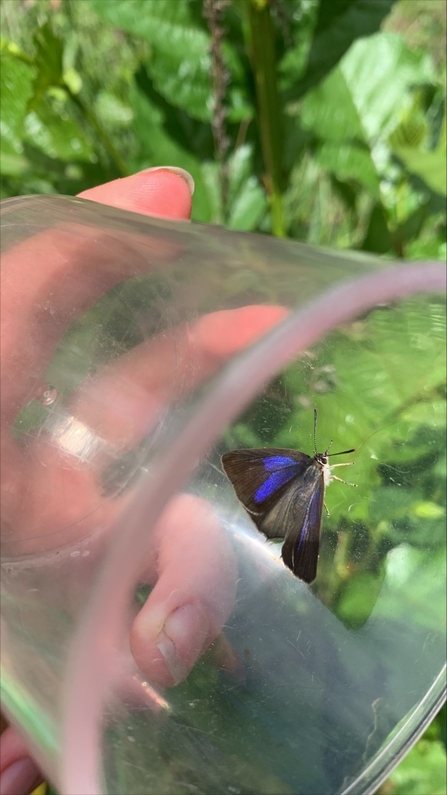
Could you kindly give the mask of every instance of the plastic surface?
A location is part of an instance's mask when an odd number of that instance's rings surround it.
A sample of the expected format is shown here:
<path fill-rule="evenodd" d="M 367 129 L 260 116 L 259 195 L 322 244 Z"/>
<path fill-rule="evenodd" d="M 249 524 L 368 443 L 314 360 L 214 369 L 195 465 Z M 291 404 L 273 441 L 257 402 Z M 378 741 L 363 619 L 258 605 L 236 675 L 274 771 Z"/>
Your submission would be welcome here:
<path fill-rule="evenodd" d="M 2 416 L 8 430 L 2 461 L 2 696 L 5 708 L 28 736 L 48 774 L 65 793 L 297 793 L 321 795 L 371 792 L 414 740 L 442 701 L 445 684 L 445 543 L 443 489 L 445 407 L 441 393 L 445 347 L 444 267 L 434 264 L 392 266 L 350 253 L 329 253 L 293 243 L 205 227 L 151 220 L 77 199 L 32 197 L 2 203 L 2 265 L 4 338 Z M 312 453 L 312 406 L 319 406 L 319 449 L 356 447 L 354 468 L 338 471 L 357 484 L 357 490 L 336 482 L 328 487 L 318 575 L 311 588 L 293 577 L 279 559 L 280 545 L 266 543 L 243 510 L 221 469 L 219 456 L 228 449 L 253 446 L 290 447 Z M 179 566 L 179 591 L 186 579 L 202 584 L 212 620 L 199 659 L 189 673 L 170 664 L 178 685 L 166 687 L 145 657 L 144 631 L 134 638 L 137 616 L 147 612 L 167 571 L 163 554 Z"/>

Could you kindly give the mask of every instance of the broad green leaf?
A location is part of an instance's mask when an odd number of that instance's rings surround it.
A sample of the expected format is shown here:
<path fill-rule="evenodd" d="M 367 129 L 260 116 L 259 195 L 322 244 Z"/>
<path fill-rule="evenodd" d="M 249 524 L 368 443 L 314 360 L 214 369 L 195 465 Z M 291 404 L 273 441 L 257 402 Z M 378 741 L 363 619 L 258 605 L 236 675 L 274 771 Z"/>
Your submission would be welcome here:
<path fill-rule="evenodd" d="M 260 186 L 256 177 L 252 176 L 246 182 L 232 206 L 228 221 L 228 227 L 232 229 L 243 231 L 253 231 L 259 226 L 260 220 L 265 214 L 268 208 L 267 200 L 265 193 Z"/>
<path fill-rule="evenodd" d="M 49 87 L 62 85 L 63 79 L 63 41 L 53 33 L 52 28 L 48 22 L 36 30 L 33 39 L 34 46 L 36 54 L 35 58 L 36 68 L 36 77 L 34 85 L 34 94 L 32 106 L 35 110 L 43 98 Z"/>
<path fill-rule="evenodd" d="M 369 500 L 369 510 L 365 520 L 370 522 L 372 535 L 379 546 L 382 539 L 394 546 L 403 543 L 411 544 L 415 548 L 432 549 L 445 547 L 445 511 L 444 507 L 433 501 L 424 500 L 422 490 L 414 487 L 408 489 L 401 484 L 394 486 L 382 486 L 372 491 Z M 430 484 L 433 489 L 434 484 L 432 479 Z"/>
<path fill-rule="evenodd" d="M 392 247 L 392 240 L 390 231 L 388 226 L 388 222 L 386 211 L 381 201 L 378 199 L 374 204 L 370 212 L 367 226 L 360 248 L 365 251 L 372 252 L 379 254 L 385 254 L 391 251 Z"/>
<path fill-rule="evenodd" d="M 134 86 L 130 91 L 129 99 L 133 114 L 133 126 L 139 145 L 139 150 L 131 165 L 135 171 L 168 163 L 188 170 L 194 178 L 195 184 L 195 190 L 192 217 L 202 221 L 210 221 L 212 208 L 208 195 L 207 185 L 201 170 L 201 165 L 198 159 L 187 145 L 187 139 L 185 134 L 183 147 L 178 139 L 178 134 L 182 127 L 178 125 L 174 131 L 172 113 L 177 110 L 164 106 L 156 105 L 149 97 L 146 91 L 142 91 L 140 86 Z"/>
<path fill-rule="evenodd" d="M 432 260 L 447 261 L 447 246 L 445 240 L 441 240 L 437 236 L 433 237 L 431 234 L 426 238 L 416 239 L 409 242 L 406 249 L 406 255 L 409 260 Z"/>
<path fill-rule="evenodd" d="M 2 149 L 10 158 L 14 153 L 19 156 L 23 153 L 22 141 L 23 124 L 27 111 L 28 104 L 33 92 L 32 84 L 35 73 L 34 67 L 26 63 L 19 57 L 2 48 L 0 64 L 1 117 L 0 122 Z"/>
<path fill-rule="evenodd" d="M 445 512 L 443 508 L 437 504 L 430 501 L 421 500 L 421 501 L 415 503 L 412 507 L 414 515 L 418 518 L 425 519 L 430 519 L 445 518 Z"/>
<path fill-rule="evenodd" d="M 146 98 L 149 105 L 153 109 L 167 136 L 183 151 L 189 151 L 201 161 L 205 160 L 214 161 L 214 145 L 210 125 L 206 122 L 194 120 L 182 110 L 166 101 L 163 95 L 157 90 L 151 77 L 147 70 L 142 67 L 137 71 L 135 78 L 138 88 Z"/>
<path fill-rule="evenodd" d="M 388 781 L 379 792 L 385 795 L 432 795 L 444 795 L 447 791 L 447 761 L 445 745 L 440 741 L 428 741 L 424 738 L 419 741 L 393 772 Z"/>
<path fill-rule="evenodd" d="M 383 578 L 381 576 L 364 573 L 356 576 L 348 582 L 337 605 L 337 616 L 349 626 L 355 626 L 362 625 L 367 619 L 371 613 L 381 588 Z"/>
<path fill-rule="evenodd" d="M 37 110 L 29 113 L 25 121 L 26 139 L 35 147 L 39 148 L 46 155 L 52 158 L 68 161 L 88 160 L 92 154 L 92 146 L 87 140 L 82 129 L 71 119 L 66 110 L 58 115 L 49 103 L 45 101 L 39 104 Z"/>
<path fill-rule="evenodd" d="M 214 223 L 223 224 L 223 216 L 221 191 L 219 175 L 220 167 L 218 163 L 208 160 L 201 164 L 200 170 L 203 183 L 206 194 L 208 205 L 208 210 L 207 217 Z"/>
<path fill-rule="evenodd" d="M 119 28 L 142 38 L 151 45 L 151 54 L 147 64 L 156 88 L 167 100 L 177 107 L 181 107 L 194 117 L 203 120 L 211 119 L 211 83 L 210 74 L 211 66 L 209 53 L 210 39 L 205 31 L 197 26 L 188 3 L 169 0 L 153 0 L 149 3 L 145 0 L 90 0 L 91 5 L 99 16 Z"/>
<path fill-rule="evenodd" d="M 171 53 L 174 59 L 191 56 L 192 52 L 205 56 L 208 50 L 209 38 L 203 29 L 198 27 L 188 2 L 179 2 L 173 3 L 169 0 L 152 0 L 149 5 L 146 0 L 89 0 L 90 5 L 101 18 L 106 20 L 115 26 L 146 39 L 154 46 L 167 53 Z"/>
<path fill-rule="evenodd" d="M 348 182 L 354 181 L 362 185 L 374 196 L 379 196 L 380 183 L 377 172 L 370 154 L 366 149 L 351 143 L 326 141 L 314 154 L 319 164 L 329 172 L 336 174 L 338 179 Z"/>
<path fill-rule="evenodd" d="M 418 176 L 434 191 L 444 196 L 447 194 L 447 169 L 446 146 L 446 121 L 444 117 L 443 130 L 437 148 L 433 150 L 428 150 L 421 147 L 411 147 L 393 144 L 391 139 L 391 149 L 404 164 L 410 172 Z"/>
<path fill-rule="evenodd" d="M 368 39 L 357 41 L 343 59 L 340 68 L 353 99 L 366 140 L 373 141 L 389 131 L 405 98 L 405 93 L 416 84 L 435 81 L 436 77 L 430 58 L 423 52 L 411 49 L 398 34 L 380 33 Z"/>
<path fill-rule="evenodd" d="M 378 180 L 384 165 L 383 153 L 375 150 L 375 144 L 395 127 L 405 94 L 414 84 L 434 80 L 434 74 L 430 62 L 425 55 L 411 50 L 400 37 L 392 34 L 382 33 L 356 42 L 329 76 L 303 100 L 300 119 L 303 126 L 314 133 L 327 148 L 329 142 L 344 148 L 338 156 L 328 157 L 328 152 L 323 150 L 323 162 L 339 179 L 353 178 L 364 184 L 377 195 Z"/>
<path fill-rule="evenodd" d="M 340 66 L 339 66 L 316 88 L 306 96 L 301 105 L 300 112 L 300 122 L 304 128 L 310 130 L 320 139 L 340 143 L 347 141 L 358 141 L 361 145 L 365 140 L 365 134 L 354 94 Z"/>
<path fill-rule="evenodd" d="M 252 161 L 253 157 L 252 147 L 246 145 L 238 148 L 229 163 L 229 208 L 228 227 L 244 231 L 250 231 L 256 228 L 262 215 L 267 211 L 267 201 L 265 193 L 253 173 Z"/>
<path fill-rule="evenodd" d="M 305 73 L 299 80 L 296 68 L 301 64 L 297 59 L 300 54 L 292 51 L 288 53 L 282 65 L 290 86 L 287 96 L 287 101 L 297 100 L 318 83 L 329 73 L 356 39 L 368 36 L 377 31 L 396 0 L 337 0 L 320 0 L 317 21 Z"/>
<path fill-rule="evenodd" d="M 203 18 L 198 24 L 196 9 L 190 3 L 170 0 L 110 0 L 89 0 L 91 6 L 99 16 L 117 27 L 143 39 L 151 45 L 150 55 L 145 65 L 149 72 L 157 91 L 174 107 L 184 109 L 193 119 L 210 122 L 213 106 L 210 56 L 211 38 Z M 254 114 L 245 90 L 246 77 L 234 47 L 224 39 L 223 46 L 225 64 L 231 75 L 226 100 L 229 112 L 229 119 L 233 122 Z"/>
<path fill-rule="evenodd" d="M 406 422 L 419 425 L 428 424 L 441 430 L 445 429 L 447 421 L 445 400 L 429 400 L 415 404 L 404 409 L 402 413 L 402 417 Z M 443 333 L 443 327 L 441 323 L 439 332 Z"/>
<path fill-rule="evenodd" d="M 1 142 L 0 157 L 0 172 L 2 176 L 22 177 L 30 168 L 30 164 L 26 157 L 17 153 L 6 138 L 2 138 Z"/>
<path fill-rule="evenodd" d="M 82 86 L 82 80 L 81 76 L 79 72 L 73 68 L 69 68 L 64 71 L 63 78 L 64 85 L 68 88 L 73 95 L 80 93 Z"/>
<path fill-rule="evenodd" d="M 425 537 L 425 524 L 414 515 L 413 506 L 418 500 L 441 501 L 432 494 L 422 492 L 423 470 L 413 476 L 412 487 L 406 490 L 406 471 L 428 453 L 432 455 L 431 467 L 442 456 L 443 423 L 438 419 L 445 405 L 436 391 L 445 383 L 445 309 L 442 303 L 421 299 L 373 312 L 364 320 L 353 325 L 349 331 L 329 337 L 318 351 L 317 358 L 306 367 L 305 362 L 291 367 L 285 374 L 285 385 L 296 401 L 306 398 L 319 408 L 318 443 L 323 450 L 332 438 L 337 449 L 355 448 L 353 469 L 340 470 L 342 478 L 357 483 L 357 490 L 336 482 L 327 489 L 327 502 L 331 515 L 328 524 L 344 519 L 351 526 L 354 521 L 366 522 L 373 534 L 381 520 L 389 523 L 378 531 L 377 539 L 408 514 L 413 516 L 415 539 Z M 312 449 L 310 420 L 306 418 L 307 434 L 304 436 L 300 410 L 270 443 L 274 446 L 291 447 L 308 452 Z M 383 493 L 375 491 L 382 484 L 389 500 L 382 512 Z M 323 369 L 331 367 L 331 380 L 325 379 Z M 431 488 L 438 488 L 433 478 Z"/>
<path fill-rule="evenodd" d="M 379 617 L 408 623 L 410 615 L 412 622 L 422 625 L 441 635 L 445 634 L 446 609 L 445 594 L 445 571 L 446 563 L 445 548 L 438 550 L 435 555 L 431 549 L 416 549 L 405 543 L 394 548 L 386 557 L 386 573 L 383 587 L 374 609 L 374 619 Z"/>
<path fill-rule="evenodd" d="M 106 91 L 100 91 L 97 96 L 96 103 L 96 111 L 104 123 L 113 127 L 126 127 L 132 122 L 133 118 L 132 111 L 128 104 L 119 99 L 114 93 Z"/>
<path fill-rule="evenodd" d="M 312 129 L 319 137 L 333 141 L 356 140 L 370 146 L 380 137 L 385 136 L 396 123 L 407 90 L 415 84 L 434 80 L 434 74 L 430 62 L 424 54 L 416 52 L 407 47 L 400 37 L 392 34 L 381 33 L 370 38 L 356 42 L 345 56 L 340 64 L 323 83 L 303 100 L 301 120 L 304 126 Z"/>

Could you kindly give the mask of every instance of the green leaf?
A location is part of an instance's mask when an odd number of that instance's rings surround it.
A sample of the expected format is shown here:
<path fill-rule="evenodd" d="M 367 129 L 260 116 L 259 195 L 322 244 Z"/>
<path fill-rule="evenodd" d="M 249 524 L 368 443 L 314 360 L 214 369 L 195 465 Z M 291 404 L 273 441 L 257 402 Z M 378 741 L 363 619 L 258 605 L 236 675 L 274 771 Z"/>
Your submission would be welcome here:
<path fill-rule="evenodd" d="M 390 231 L 388 227 L 386 211 L 383 205 L 380 201 L 376 201 L 371 209 L 366 230 L 361 244 L 359 248 L 364 251 L 373 252 L 377 254 L 384 254 L 388 252 L 392 249 L 392 239 Z"/>
<path fill-rule="evenodd" d="M 430 62 L 424 54 L 416 52 L 407 47 L 398 35 L 381 33 L 368 39 L 356 42 L 339 65 L 324 82 L 302 102 L 302 122 L 304 126 L 313 130 L 319 137 L 333 141 L 356 140 L 369 146 L 395 126 L 407 91 L 416 83 L 434 80 L 434 74 Z"/>
<path fill-rule="evenodd" d="M 318 163 L 329 172 L 337 175 L 337 179 L 347 182 L 354 181 L 364 186 L 372 196 L 379 196 L 380 183 L 377 172 L 370 154 L 367 149 L 345 142 L 335 142 L 327 141 L 316 151 L 315 156 Z"/>
<path fill-rule="evenodd" d="M 63 82 L 74 96 L 81 91 L 82 85 L 82 80 L 81 76 L 79 72 L 73 68 L 68 68 L 70 69 L 66 69 L 63 75 Z"/>
<path fill-rule="evenodd" d="M 33 37 L 33 41 L 36 53 L 35 60 L 37 70 L 34 85 L 34 94 L 32 106 L 35 110 L 43 98 L 48 88 L 62 85 L 63 81 L 63 41 L 54 34 L 49 23 L 47 23 L 37 29 Z"/>
<path fill-rule="evenodd" d="M 395 127 L 406 92 L 415 84 L 434 79 L 433 70 L 427 56 L 409 49 L 398 35 L 381 33 L 366 39 L 357 41 L 325 81 L 314 90 L 303 100 L 300 119 L 303 126 L 314 133 L 322 143 L 318 157 L 339 179 L 354 178 L 377 196 L 380 176 L 384 166 L 383 153 L 375 150 L 376 143 Z"/>
<path fill-rule="evenodd" d="M 414 425 L 430 425 L 441 430 L 446 428 L 447 419 L 444 400 L 431 400 L 422 402 L 410 406 L 403 410 L 402 417 L 405 421 Z M 443 326 L 441 322 L 440 330 L 442 334 Z"/>
<path fill-rule="evenodd" d="M 388 33 L 380 33 L 370 38 L 357 41 L 343 59 L 339 66 L 348 87 L 367 141 L 373 141 L 390 129 L 404 101 L 406 92 L 416 84 L 435 81 L 436 77 L 430 58 L 424 53 L 410 48 L 399 35 Z"/>
<path fill-rule="evenodd" d="M 26 119 L 25 127 L 26 133 L 25 140 L 42 151 L 46 155 L 52 158 L 68 161 L 84 161 L 89 159 L 93 152 L 91 144 L 87 140 L 83 131 L 76 122 L 71 119 L 65 108 L 58 114 L 49 101 L 42 101 L 36 110 L 29 113 Z"/>
<path fill-rule="evenodd" d="M 444 196 L 447 194 L 447 169 L 446 146 L 446 118 L 444 117 L 442 131 L 437 148 L 431 151 L 420 147 L 412 147 L 400 145 L 395 142 L 391 139 L 391 149 L 404 164 L 410 172 L 417 175 L 434 191 Z"/>
<path fill-rule="evenodd" d="M 30 169 L 30 164 L 27 158 L 16 153 L 10 143 L 4 138 L 1 140 L 0 161 L 0 172 L 3 177 L 7 176 L 21 178 Z M 7 198 L 6 194 L 1 198 Z"/>
<path fill-rule="evenodd" d="M 391 775 L 383 789 L 383 795 L 385 795 L 385 786 L 387 795 L 446 795 L 447 787 L 447 777 L 446 773 L 447 765 L 446 749 L 441 741 L 427 741 L 423 737 L 400 763 Z"/>
<path fill-rule="evenodd" d="M 149 106 L 153 109 L 157 123 L 162 125 L 163 130 L 168 137 L 185 153 L 189 150 L 197 159 L 214 161 L 214 146 L 211 133 L 211 129 L 208 123 L 195 120 L 190 117 L 183 111 L 169 103 L 156 88 L 150 74 L 142 67 L 137 72 L 135 76 L 137 87 L 145 97 Z"/>
<path fill-rule="evenodd" d="M 442 638 L 445 634 L 446 611 L 445 598 L 445 577 L 446 557 L 445 548 L 438 550 L 435 555 L 431 549 L 416 549 L 407 544 L 403 544 L 394 548 L 386 557 L 386 573 L 380 596 L 375 606 L 374 617 L 380 616 L 388 620 L 396 620 L 407 624 L 410 614 L 412 623 L 418 624 L 439 634 Z"/>
<path fill-rule="evenodd" d="M 381 588 L 383 579 L 381 576 L 364 573 L 356 576 L 348 582 L 342 593 L 342 595 L 337 606 L 337 616 L 349 626 L 356 626 L 363 625 L 371 613 Z"/>
<path fill-rule="evenodd" d="M 441 417 L 446 405 L 438 393 L 445 381 L 445 308 L 441 301 L 422 299 L 376 310 L 345 332 L 328 337 L 308 366 L 303 361 L 288 369 L 284 378 L 286 388 L 299 406 L 302 399 L 319 408 L 318 437 L 323 448 L 332 437 L 339 450 L 355 446 L 355 466 L 341 475 L 359 486 L 356 490 L 337 482 L 327 489 L 326 499 L 331 516 L 327 524 L 346 522 L 350 528 L 356 521 L 366 523 L 372 538 L 371 561 L 377 553 L 382 536 L 392 537 L 393 543 L 401 543 L 404 534 L 411 529 L 411 544 L 423 545 L 431 534 L 434 547 L 442 541 L 442 519 L 436 520 L 436 528 L 430 521 L 415 517 L 412 505 L 421 499 L 442 505 L 444 499 L 433 469 L 442 459 L 443 427 Z M 303 435 L 301 409 L 270 442 L 271 446 L 295 448 L 307 452 L 311 447 L 311 427 L 308 428 L 309 442 Z M 325 386 L 321 375 L 328 366 L 331 370 L 332 386 L 330 379 Z"/>
<path fill-rule="evenodd" d="M 20 156 L 24 152 L 21 140 L 23 129 L 23 125 L 29 102 L 33 92 L 32 84 L 35 73 L 34 67 L 26 63 L 19 57 L 2 48 L 0 59 L 1 131 L 2 151 L 10 157 L 14 155 Z M 2 163 L 2 173 L 11 173 L 11 171 L 4 171 L 5 163 Z"/>
<path fill-rule="evenodd" d="M 90 0 L 90 4 L 99 16 L 117 27 L 143 39 L 151 45 L 151 54 L 147 65 L 157 90 L 172 105 L 186 109 L 190 115 L 197 119 L 208 121 L 211 117 L 211 65 L 209 53 L 210 37 L 204 30 L 198 27 L 188 3 L 169 0 L 153 0 L 149 3 L 145 0 Z"/>
<path fill-rule="evenodd" d="M 445 512 L 443 508 L 437 504 L 430 501 L 422 500 L 415 503 L 412 507 L 414 515 L 418 518 L 425 519 L 436 519 L 445 516 Z"/>
<path fill-rule="evenodd" d="M 294 58 L 293 50 L 284 60 L 283 70 L 293 83 L 287 94 L 287 101 L 294 101 L 300 98 L 310 89 L 321 81 L 333 68 L 355 40 L 376 32 L 393 5 L 395 0 L 329 0 L 321 0 L 318 9 L 318 16 L 314 35 L 308 58 L 307 67 L 303 76 L 297 81 L 296 67 L 299 63 L 296 59 L 301 57 L 298 50 Z"/>
<path fill-rule="evenodd" d="M 100 91 L 97 96 L 96 103 L 96 110 L 99 118 L 107 125 L 114 127 L 126 127 L 133 121 L 133 114 L 131 109 L 128 104 L 124 102 L 112 92 L 104 91 Z"/>
<path fill-rule="evenodd" d="M 176 124 L 175 120 L 179 112 L 166 103 L 151 99 L 146 85 L 141 89 L 142 84 L 139 79 L 138 85 L 131 88 L 129 98 L 130 105 L 133 113 L 133 126 L 139 146 L 139 151 L 130 166 L 135 170 L 168 164 L 189 170 L 195 181 L 195 191 L 192 217 L 205 221 L 211 221 L 212 203 L 209 196 L 207 184 L 201 169 L 201 165 L 192 148 L 188 147 L 188 140 L 185 132 L 183 146 L 178 136 L 184 128 L 180 123 Z"/>
<path fill-rule="evenodd" d="M 246 145 L 238 148 L 230 159 L 229 166 L 229 215 L 227 223 L 230 228 L 245 231 L 250 231 L 256 228 L 261 218 L 267 211 L 267 200 L 265 192 L 254 175 L 252 166 L 253 154 L 252 147 Z"/>
<path fill-rule="evenodd" d="M 253 231 L 258 227 L 260 220 L 265 214 L 268 208 L 267 199 L 265 193 L 260 186 L 256 177 L 252 176 L 246 182 L 242 188 L 236 200 L 233 204 L 230 211 L 227 224 L 229 228 L 241 231 Z"/>

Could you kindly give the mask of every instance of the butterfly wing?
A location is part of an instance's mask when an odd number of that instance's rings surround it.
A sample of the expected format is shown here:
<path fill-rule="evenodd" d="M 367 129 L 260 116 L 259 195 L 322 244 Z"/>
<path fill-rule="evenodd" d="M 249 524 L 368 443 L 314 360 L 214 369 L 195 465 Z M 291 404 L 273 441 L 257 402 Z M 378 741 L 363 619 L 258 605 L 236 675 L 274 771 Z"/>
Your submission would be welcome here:
<path fill-rule="evenodd" d="M 316 463 L 315 466 L 306 473 L 305 483 L 293 484 L 286 496 L 289 502 L 285 509 L 288 515 L 278 521 L 285 521 L 286 533 L 282 551 L 282 557 L 284 562 L 293 572 L 296 576 L 308 583 L 312 582 L 316 576 L 319 552 L 323 504 L 324 496 L 324 479 L 323 472 Z"/>
<path fill-rule="evenodd" d="M 315 464 L 314 459 L 303 453 L 292 450 L 268 448 L 270 449 L 252 449 L 232 451 L 222 456 L 222 466 L 233 486 L 237 496 L 259 529 L 269 538 L 285 538 L 287 527 L 280 521 L 275 521 L 275 508 L 294 480 L 299 481 L 310 467 Z"/>
<path fill-rule="evenodd" d="M 229 452 L 222 457 L 223 468 L 233 485 L 237 496 L 261 532 L 269 539 L 285 538 L 282 553 L 284 562 L 296 576 L 309 583 L 315 579 L 318 560 L 324 490 L 324 479 L 321 466 L 311 457 L 303 453 L 284 449 L 250 449 Z"/>

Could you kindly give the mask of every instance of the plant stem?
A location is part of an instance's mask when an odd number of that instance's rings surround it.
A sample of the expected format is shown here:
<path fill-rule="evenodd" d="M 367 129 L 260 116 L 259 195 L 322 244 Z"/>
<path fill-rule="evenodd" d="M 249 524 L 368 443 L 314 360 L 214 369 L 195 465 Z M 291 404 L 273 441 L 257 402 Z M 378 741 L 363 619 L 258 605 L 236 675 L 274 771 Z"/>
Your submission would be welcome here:
<path fill-rule="evenodd" d="M 263 158 L 266 171 L 265 180 L 272 213 L 272 233 L 277 236 L 285 236 L 285 229 L 282 196 L 282 155 L 283 149 L 282 126 L 282 109 L 278 91 L 275 49 L 274 45 L 275 35 L 269 5 L 262 0 L 251 0 L 247 5 L 248 13 L 250 55 L 255 81 L 257 101 L 258 121 Z"/>

